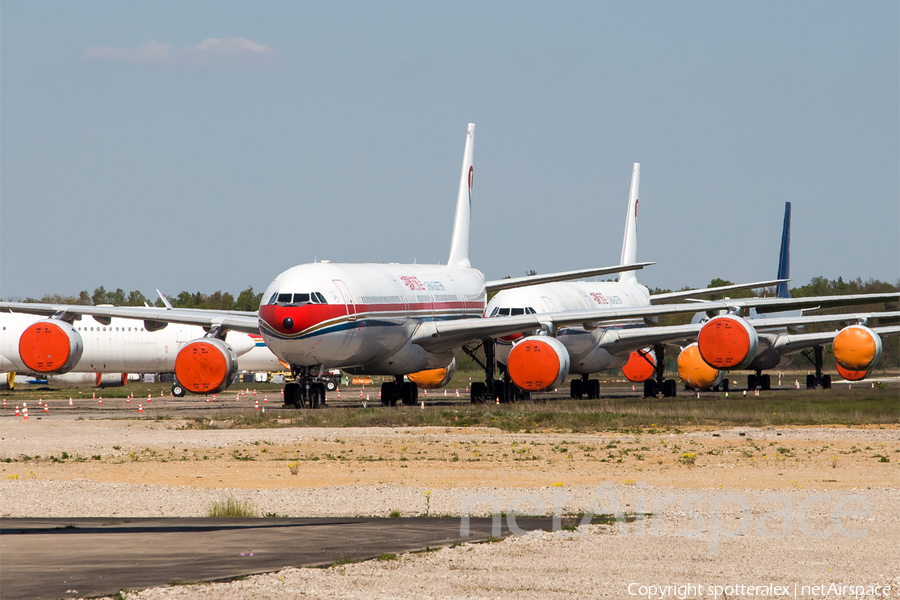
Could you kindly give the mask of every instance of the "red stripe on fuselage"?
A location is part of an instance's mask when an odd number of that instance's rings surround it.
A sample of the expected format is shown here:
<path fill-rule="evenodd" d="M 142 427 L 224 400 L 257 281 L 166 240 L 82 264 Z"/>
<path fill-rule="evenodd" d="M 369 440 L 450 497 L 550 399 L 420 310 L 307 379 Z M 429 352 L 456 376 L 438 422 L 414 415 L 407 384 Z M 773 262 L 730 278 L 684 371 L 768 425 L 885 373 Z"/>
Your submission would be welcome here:
<path fill-rule="evenodd" d="M 259 310 L 259 318 L 267 324 L 272 330 L 285 335 L 297 334 L 325 322 L 347 316 L 348 312 L 346 304 L 308 304 L 301 306 L 262 305 Z M 461 313 L 466 310 L 484 311 L 484 302 L 438 302 L 434 303 L 385 304 L 361 304 L 351 305 L 357 317 L 362 318 L 371 313 L 400 317 L 409 316 L 415 318 L 423 315 L 413 314 L 425 311 L 457 311 Z M 284 328 L 284 321 L 287 317 L 293 320 L 293 325 L 290 329 Z"/>

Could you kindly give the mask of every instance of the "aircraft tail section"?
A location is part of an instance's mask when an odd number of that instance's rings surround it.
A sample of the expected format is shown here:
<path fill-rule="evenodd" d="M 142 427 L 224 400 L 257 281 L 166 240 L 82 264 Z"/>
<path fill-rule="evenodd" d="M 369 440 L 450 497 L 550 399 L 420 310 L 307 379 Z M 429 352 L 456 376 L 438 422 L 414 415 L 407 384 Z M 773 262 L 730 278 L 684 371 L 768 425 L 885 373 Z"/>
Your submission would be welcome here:
<path fill-rule="evenodd" d="M 791 218 L 791 203 L 786 201 L 785 206 L 783 229 L 779 259 L 778 270 L 776 279 L 790 279 L 790 240 Z M 782 298 L 791 298 L 787 282 L 782 282 L 777 287 L 777 297 Z"/>
<path fill-rule="evenodd" d="M 626 218 L 626 222 L 620 264 L 631 264 L 636 262 L 637 244 L 637 226 L 638 204 L 640 169 L 640 163 L 634 163 Z M 619 276 L 619 281 L 627 283 L 636 283 L 637 281 L 634 271 L 622 271 Z"/>
<path fill-rule="evenodd" d="M 474 134 L 475 125 L 469 122 L 468 127 L 458 192 L 457 204 L 448 265 L 455 266 L 470 267 L 469 254 L 470 222 L 472 190 L 474 173 L 473 160 Z"/>

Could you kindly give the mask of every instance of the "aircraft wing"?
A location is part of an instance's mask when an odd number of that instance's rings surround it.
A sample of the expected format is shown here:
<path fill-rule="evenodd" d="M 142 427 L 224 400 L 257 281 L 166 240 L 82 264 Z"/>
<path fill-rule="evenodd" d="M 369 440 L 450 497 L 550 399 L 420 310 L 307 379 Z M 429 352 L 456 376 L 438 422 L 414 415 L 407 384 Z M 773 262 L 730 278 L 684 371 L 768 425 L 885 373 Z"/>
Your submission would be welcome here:
<path fill-rule="evenodd" d="M 794 354 L 810 347 L 831 343 L 839 331 L 831 331 L 816 333 L 794 334 L 785 334 L 779 335 L 774 344 L 774 348 L 782 354 L 787 355 Z M 896 334 L 900 333 L 900 326 L 885 326 L 870 328 L 876 333 L 881 336 Z"/>
<path fill-rule="evenodd" d="M 555 273 L 543 275 L 538 275 L 489 281 L 485 282 L 488 294 L 502 290 L 553 282 L 573 280 L 636 270 L 655 264 L 655 262 L 643 262 L 599 268 L 586 269 Z"/>
<path fill-rule="evenodd" d="M 680 291 L 651 295 L 650 300 L 651 304 L 658 304 L 667 303 L 675 300 L 690 299 L 694 299 L 699 297 L 730 292 L 739 290 L 763 288 L 764 287 L 772 287 L 790 281 L 789 279 L 778 279 L 776 280 L 766 281 L 743 284 L 739 284 L 709 288 L 704 288 Z"/>
<path fill-rule="evenodd" d="M 636 350 L 660 343 L 694 342 L 702 327 L 702 322 L 684 325 L 644 327 L 623 329 L 607 329 L 599 340 L 599 347 L 603 348 L 615 355 L 624 356 Z M 809 316 L 799 316 L 772 318 L 765 317 L 746 320 L 758 331 L 776 327 L 800 326 L 818 323 L 871 323 L 875 321 L 892 321 L 900 318 L 900 312 L 884 312 L 882 313 L 849 313 L 837 315 Z M 830 342 L 837 332 L 833 331 L 824 334 L 820 333 L 796 336 L 807 344 L 797 350 L 820 343 L 820 339 Z M 781 338 L 789 334 L 778 334 Z M 814 341 L 807 343 L 807 338 Z M 875 332 L 881 328 L 874 328 Z"/>
<path fill-rule="evenodd" d="M 554 312 L 505 317 L 463 319 L 448 321 L 434 321 L 422 323 L 415 332 L 411 341 L 432 352 L 448 351 L 481 339 L 495 338 L 542 329 L 550 330 L 561 327 L 582 325 L 587 329 L 595 328 L 603 322 L 650 317 L 669 314 L 697 313 L 697 304 L 667 304 L 631 308 Z M 822 307 L 895 301 L 900 299 L 900 292 L 889 293 L 799 298 L 756 298 L 721 300 L 704 303 L 703 308 L 710 311 L 729 310 L 740 314 L 745 313 L 751 308 L 766 312 L 793 310 L 814 306 Z M 764 322 L 754 318 L 753 323 Z"/>
<path fill-rule="evenodd" d="M 126 318 L 144 321 L 149 330 L 159 330 L 168 323 L 175 323 L 208 327 L 220 326 L 226 329 L 252 334 L 259 334 L 258 316 L 256 312 L 221 311 L 202 309 L 178 309 L 134 307 L 94 306 L 0 302 L 0 307 L 14 312 L 39 315 L 50 317 L 59 314 L 65 321 L 76 315 L 88 315 L 101 318 L 108 317 Z"/>

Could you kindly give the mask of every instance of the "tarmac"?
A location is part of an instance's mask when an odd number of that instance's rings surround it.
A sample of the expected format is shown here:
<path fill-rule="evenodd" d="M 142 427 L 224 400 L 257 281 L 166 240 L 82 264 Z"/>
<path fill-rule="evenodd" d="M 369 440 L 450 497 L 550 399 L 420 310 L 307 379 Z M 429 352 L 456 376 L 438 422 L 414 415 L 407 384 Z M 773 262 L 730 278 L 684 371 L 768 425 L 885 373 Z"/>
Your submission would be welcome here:
<path fill-rule="evenodd" d="M 441 518 L 223 518 L 57 518 L 0 519 L 0 595 L 3 599 L 92 597 L 115 594 L 120 590 L 133 590 L 179 583 L 227 580 L 260 573 L 280 571 L 284 567 L 318 567 L 376 558 L 386 553 L 397 554 L 456 544 L 487 541 L 494 532 L 492 518 L 470 518 L 468 536 L 462 536 L 460 517 Z M 551 529 L 552 518 L 519 518 L 517 525 L 524 530 Z M 500 518 L 500 538 L 510 535 L 505 520 Z"/>

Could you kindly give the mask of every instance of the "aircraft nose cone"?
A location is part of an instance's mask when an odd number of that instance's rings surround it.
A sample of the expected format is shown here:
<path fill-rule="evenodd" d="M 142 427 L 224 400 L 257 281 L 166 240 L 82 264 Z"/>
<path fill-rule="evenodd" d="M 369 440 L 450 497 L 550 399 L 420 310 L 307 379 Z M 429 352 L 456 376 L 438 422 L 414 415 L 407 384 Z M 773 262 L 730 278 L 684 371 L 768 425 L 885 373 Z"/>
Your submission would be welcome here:
<path fill-rule="evenodd" d="M 287 330 L 291 330 L 293 327 L 294 323 L 292 318 L 288 317 L 284 319 L 282 323 L 283 327 Z"/>

